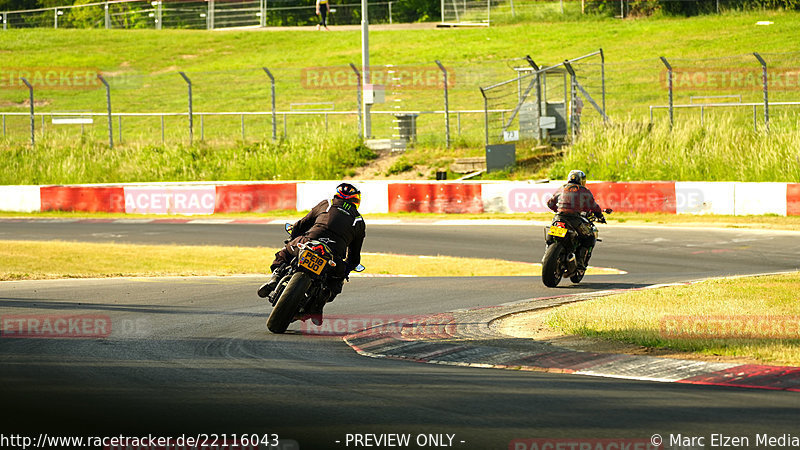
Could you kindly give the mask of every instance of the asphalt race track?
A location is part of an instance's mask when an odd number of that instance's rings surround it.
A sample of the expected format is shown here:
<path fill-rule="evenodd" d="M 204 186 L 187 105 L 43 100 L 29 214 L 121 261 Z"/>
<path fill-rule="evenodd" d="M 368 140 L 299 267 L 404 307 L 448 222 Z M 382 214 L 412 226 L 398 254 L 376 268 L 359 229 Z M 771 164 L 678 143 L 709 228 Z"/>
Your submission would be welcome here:
<path fill-rule="evenodd" d="M 176 437 L 185 434 L 278 433 L 286 449 L 355 448 L 347 434 L 411 433 L 412 449 L 419 433 L 444 438 L 444 444 L 467 449 L 509 449 L 517 439 L 643 439 L 648 443 L 652 435 L 704 436 L 707 446 L 713 433 L 729 436 L 749 436 L 753 444 L 756 434 L 799 434 L 800 394 L 789 392 L 634 381 L 570 375 L 442 366 L 360 357 L 337 337 L 308 336 L 301 324 L 294 324 L 286 335 L 271 335 L 263 325 L 270 309 L 254 294 L 263 277 L 234 277 L 29 281 L 0 283 L 0 317 L 52 317 L 67 314 L 88 314 L 111 323 L 111 335 L 86 338 L 0 338 L 0 381 L 4 414 L 2 434 L 126 436 L 148 434 Z M 624 275 L 589 276 L 579 285 L 546 290 L 538 277 L 388 278 L 353 277 L 325 314 L 336 316 L 402 316 L 494 305 L 538 297 L 697 279 L 712 276 L 783 271 L 799 268 L 799 233 L 732 230 L 603 226 L 592 264 L 627 271 Z M 368 225 L 365 252 L 468 256 L 537 262 L 544 249 L 540 226 L 484 225 L 478 226 Z M 0 220 L 0 239 L 58 239 L 79 241 L 279 246 L 285 235 L 280 225 L 68 223 Z"/>

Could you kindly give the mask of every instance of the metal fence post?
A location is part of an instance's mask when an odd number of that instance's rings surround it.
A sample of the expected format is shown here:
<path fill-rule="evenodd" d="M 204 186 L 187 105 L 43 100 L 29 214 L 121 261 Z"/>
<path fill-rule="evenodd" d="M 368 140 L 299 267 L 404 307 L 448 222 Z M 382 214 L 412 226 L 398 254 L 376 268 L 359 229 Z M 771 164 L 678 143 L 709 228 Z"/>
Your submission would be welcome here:
<path fill-rule="evenodd" d="M 212 30 L 215 28 L 215 0 L 208 0 L 207 19 L 207 29 Z"/>
<path fill-rule="evenodd" d="M 34 101 L 34 97 L 33 86 L 28 82 L 26 78 L 22 77 L 21 80 L 27 86 L 29 90 L 30 110 L 30 121 L 31 143 L 31 147 L 34 148 L 35 146 L 35 118 Z"/>
<path fill-rule="evenodd" d="M 361 98 L 362 86 L 362 80 L 361 75 L 359 71 L 356 66 L 352 63 L 350 63 L 350 66 L 355 73 L 357 77 L 357 93 L 358 115 L 359 133 L 360 135 L 363 126 L 362 121 L 362 102 Z"/>
<path fill-rule="evenodd" d="M 110 29 L 111 27 L 110 12 L 110 6 L 108 2 L 106 1 L 104 5 L 104 17 L 105 29 Z"/>
<path fill-rule="evenodd" d="M 7 30 L 7 13 L 3 13 L 2 16 L 3 30 Z"/>
<path fill-rule="evenodd" d="M 107 105 L 109 142 L 110 148 L 114 148 L 113 140 L 112 117 L 112 113 L 110 93 L 110 87 L 108 83 L 101 74 L 97 74 L 98 79 L 102 82 L 105 87 L 106 91 L 106 95 Z"/>
<path fill-rule="evenodd" d="M 392 4 L 391 0 L 388 4 L 389 22 L 390 26 L 392 23 Z"/>
<path fill-rule="evenodd" d="M 569 62 L 565 60 L 564 65 L 570 76 L 569 89 L 569 99 L 570 103 L 569 108 L 569 126 L 573 141 L 576 139 L 578 130 L 577 129 L 577 119 L 576 115 L 577 113 L 576 109 L 577 105 L 577 91 L 576 84 L 577 84 L 575 71 Z"/>
<path fill-rule="evenodd" d="M 271 73 L 266 67 L 261 67 L 270 79 L 271 83 L 271 102 L 272 124 L 272 139 L 275 140 L 277 139 L 277 135 L 276 110 L 275 85 L 275 80 L 273 75 Z"/>
<path fill-rule="evenodd" d="M 157 0 L 156 3 L 156 29 L 161 31 L 162 27 L 162 2 L 161 0 Z"/>
<path fill-rule="evenodd" d="M 445 113 L 444 111 L 445 119 L 446 143 L 446 147 L 450 149 L 451 141 L 449 115 L 448 85 L 448 74 L 445 68 L 439 60 L 435 60 L 435 62 L 442 72 L 443 74 L 444 105 Z"/>
<path fill-rule="evenodd" d="M 600 54 L 601 62 L 601 82 L 602 108 L 606 116 L 605 122 L 607 122 L 607 115 L 608 117 L 606 106 L 606 100 L 605 77 L 605 64 L 604 53 L 601 47 L 599 50 Z"/>
<path fill-rule="evenodd" d="M 668 84 L 669 106 L 669 111 L 670 127 L 674 126 L 673 105 L 673 70 L 671 66 L 665 57 L 661 56 L 660 58 L 662 62 L 666 67 L 668 71 Z"/>
<path fill-rule="evenodd" d="M 765 128 L 766 132 L 769 132 L 769 121 L 768 98 L 768 82 L 767 65 L 764 59 L 760 55 L 759 53 L 755 52 L 753 53 L 762 66 L 762 78 L 763 86 L 764 108 L 764 118 Z"/>
<path fill-rule="evenodd" d="M 193 140 L 193 112 L 192 89 L 192 84 L 190 80 L 182 70 L 179 74 L 183 77 L 186 82 L 188 86 L 188 111 L 189 125 L 189 129 L 190 145 Z"/>
<path fill-rule="evenodd" d="M 488 146 L 489 144 L 489 130 L 488 107 L 488 100 L 485 92 L 483 88 L 479 87 L 484 100 L 484 117 L 485 139 L 485 145 Z"/>

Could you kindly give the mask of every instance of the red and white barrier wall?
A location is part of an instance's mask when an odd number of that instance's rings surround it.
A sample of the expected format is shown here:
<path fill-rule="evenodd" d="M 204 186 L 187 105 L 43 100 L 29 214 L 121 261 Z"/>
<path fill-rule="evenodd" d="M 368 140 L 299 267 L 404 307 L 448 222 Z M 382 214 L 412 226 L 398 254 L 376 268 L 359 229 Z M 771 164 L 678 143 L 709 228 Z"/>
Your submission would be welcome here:
<path fill-rule="evenodd" d="M 277 210 L 309 210 L 320 201 L 330 197 L 340 181 L 155 183 L 133 184 L 46 186 L 0 186 L 0 210 L 24 212 L 57 210 L 100 212 L 124 212 L 134 214 L 185 214 L 189 215 L 237 212 L 263 212 Z M 621 212 L 655 212 L 672 214 L 779 215 L 800 215 L 800 183 L 688 182 L 595 182 L 588 184 L 601 206 Z M 360 211 L 365 214 L 399 212 L 464 213 L 496 212 L 502 213 L 548 212 L 547 201 L 563 182 L 538 183 L 494 181 L 476 182 L 433 182 L 363 181 L 354 183 L 364 191 Z"/>

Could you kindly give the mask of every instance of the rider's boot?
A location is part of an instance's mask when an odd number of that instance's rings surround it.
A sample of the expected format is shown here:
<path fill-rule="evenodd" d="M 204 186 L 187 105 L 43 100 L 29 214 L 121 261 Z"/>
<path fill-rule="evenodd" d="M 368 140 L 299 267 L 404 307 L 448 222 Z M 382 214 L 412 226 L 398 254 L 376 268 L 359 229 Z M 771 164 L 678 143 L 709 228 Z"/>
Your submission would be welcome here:
<path fill-rule="evenodd" d="M 581 246 L 576 252 L 576 258 L 579 271 L 584 272 L 587 270 L 588 262 L 591 256 L 591 248 Z"/>
<path fill-rule="evenodd" d="M 592 247 L 581 247 L 577 250 L 576 255 L 579 269 L 585 272 L 588 266 L 588 263 L 592 255 Z"/>
<path fill-rule="evenodd" d="M 282 264 L 272 272 L 271 278 L 263 285 L 258 289 L 258 296 L 262 298 L 266 298 L 275 288 L 282 277 L 284 269 L 286 266 L 286 264 Z"/>
<path fill-rule="evenodd" d="M 326 304 L 332 302 L 335 297 L 341 292 L 344 279 L 335 279 L 331 280 L 329 285 L 331 292 L 330 296 L 325 303 L 317 305 L 312 309 L 308 310 L 307 313 L 310 318 L 315 325 L 320 326 L 323 322 L 323 309 Z"/>
<path fill-rule="evenodd" d="M 307 313 L 311 320 L 314 325 L 318 326 L 322 325 L 323 321 L 323 312 L 324 304 L 320 304 L 320 305 L 315 307 L 307 312 Z"/>

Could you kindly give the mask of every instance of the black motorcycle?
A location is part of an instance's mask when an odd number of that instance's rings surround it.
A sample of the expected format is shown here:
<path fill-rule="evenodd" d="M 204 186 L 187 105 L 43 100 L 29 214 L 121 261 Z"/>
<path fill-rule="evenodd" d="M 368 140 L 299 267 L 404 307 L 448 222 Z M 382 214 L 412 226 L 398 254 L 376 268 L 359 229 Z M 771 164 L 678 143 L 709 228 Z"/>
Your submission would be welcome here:
<path fill-rule="evenodd" d="M 576 253 L 580 245 L 579 232 L 572 227 L 568 222 L 559 220 L 557 215 L 552 224 L 544 229 L 546 243 L 547 247 L 542 260 L 542 281 L 546 287 L 556 287 L 563 278 L 568 278 L 574 283 L 578 283 L 584 278 L 584 271 L 579 270 Z M 598 237 L 598 230 L 594 223 L 603 217 L 593 213 L 582 213 L 580 217 L 583 222 L 582 226 L 588 226 L 598 242 L 602 242 Z M 604 213 L 611 213 L 612 209 L 605 209 Z"/>
<path fill-rule="evenodd" d="M 320 311 L 332 296 L 328 281 L 332 274 L 332 270 L 337 264 L 331 250 L 327 244 L 319 240 L 310 240 L 307 242 L 298 244 L 299 254 L 284 269 L 279 282 L 273 291 L 267 296 L 267 300 L 273 305 L 273 309 L 267 321 L 267 328 L 274 333 L 284 333 L 290 324 L 296 320 L 303 320 L 313 311 Z M 292 224 L 285 224 L 285 229 L 291 236 Z M 354 271 L 359 272 L 365 270 L 364 266 L 360 265 Z"/>

